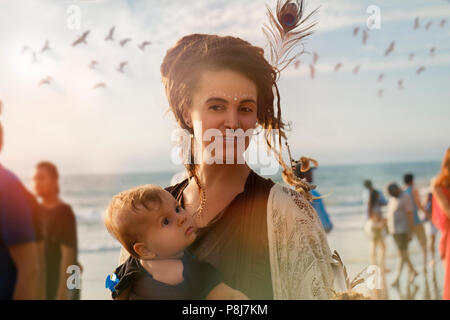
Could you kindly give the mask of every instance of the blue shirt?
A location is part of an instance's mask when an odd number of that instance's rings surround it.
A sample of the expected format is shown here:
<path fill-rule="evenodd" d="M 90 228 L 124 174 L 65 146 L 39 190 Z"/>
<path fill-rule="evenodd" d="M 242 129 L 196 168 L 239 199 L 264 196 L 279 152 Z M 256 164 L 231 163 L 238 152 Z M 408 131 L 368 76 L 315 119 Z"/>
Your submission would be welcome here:
<path fill-rule="evenodd" d="M 418 209 L 416 205 L 411 186 L 407 187 L 404 192 L 409 195 L 409 196 L 411 199 L 413 205 L 413 209 L 414 225 L 419 224 L 421 223 L 420 219 L 418 215 Z"/>
<path fill-rule="evenodd" d="M 316 199 L 311 202 L 311 203 L 314 208 L 315 209 L 326 232 L 332 231 L 333 225 L 326 210 L 322 199 Z M 319 192 L 314 189 L 312 191 L 311 189 L 311 194 L 315 197 L 319 197 L 321 196 Z"/>
<path fill-rule="evenodd" d="M 4 168 L 0 164 L 0 300 L 8 299 L 12 299 L 14 291 L 17 273 L 14 263 L 9 253 L 9 247 L 23 243 L 35 241 L 35 235 L 33 225 L 31 207 L 23 190 L 23 186 L 17 177 L 10 171 Z"/>

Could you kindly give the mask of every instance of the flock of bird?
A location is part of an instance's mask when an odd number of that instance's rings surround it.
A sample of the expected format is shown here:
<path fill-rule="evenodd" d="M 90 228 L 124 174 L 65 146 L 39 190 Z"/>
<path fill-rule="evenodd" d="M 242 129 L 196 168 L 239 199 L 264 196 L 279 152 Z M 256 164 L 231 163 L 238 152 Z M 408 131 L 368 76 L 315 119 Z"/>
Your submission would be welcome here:
<path fill-rule="evenodd" d="M 309 64 L 309 74 L 312 80 L 314 79 L 316 74 L 316 66 L 319 56 L 316 51 L 315 53 L 314 51 L 312 63 Z M 385 57 L 389 56 L 395 49 L 396 41 L 392 41 L 389 45 L 384 52 Z M 366 45 L 369 35 L 367 30 L 362 30 L 362 44 Z M 419 17 L 415 17 L 413 29 L 416 30 L 420 28 L 420 24 Z M 397 80 L 397 86 L 398 90 L 403 90 L 404 79 Z M 338 72 L 343 66 L 343 63 L 339 62 L 334 66 L 334 72 Z M 436 47 L 432 46 L 429 50 L 429 55 L 434 58 L 436 51 Z M 353 37 L 357 37 L 361 27 L 353 27 Z M 416 74 L 418 75 L 425 71 L 425 66 L 421 66 L 416 70 Z M 353 74 L 358 74 L 358 73 L 362 65 L 358 64 L 353 69 Z M 377 82 L 381 83 L 383 80 L 386 74 L 382 73 L 378 75 Z M 447 19 L 442 19 L 439 24 L 439 27 L 443 28 L 447 22 Z M 423 27 L 428 31 L 434 22 L 430 21 Z M 299 59 L 294 62 L 294 68 L 299 69 L 301 62 Z M 415 55 L 412 51 L 408 57 L 408 61 L 413 61 Z M 385 89 L 378 89 L 378 97 L 382 97 Z"/>
<path fill-rule="evenodd" d="M 46 40 L 43 46 L 38 52 L 27 46 L 23 46 L 21 53 L 31 52 L 32 62 L 37 63 L 37 54 L 43 54 L 47 51 L 51 51 L 49 40 Z M 314 79 L 316 74 L 316 65 L 319 59 L 317 52 L 313 52 L 313 60 L 309 67 L 309 72 L 311 79 Z M 87 38 L 90 34 L 90 30 L 87 30 L 72 43 L 72 48 L 82 44 L 87 44 Z M 114 41 L 115 26 L 112 26 L 103 41 Z M 392 41 L 386 49 L 384 53 L 385 58 L 395 50 L 396 42 Z M 53 80 L 51 76 L 47 76 L 39 81 L 38 86 L 49 85 Z M 124 68 L 128 65 L 128 61 L 121 61 L 116 69 L 120 74 L 125 72 Z M 367 30 L 362 30 L 362 44 L 366 45 L 369 36 Z M 146 46 L 151 45 L 151 41 L 144 41 L 137 45 L 140 50 L 145 51 Z M 123 48 L 133 39 L 128 37 L 120 40 L 119 45 Z M 87 66 L 94 71 L 100 63 L 93 59 Z M 100 82 L 93 85 L 92 89 L 102 88 L 106 88 L 106 82 Z M 420 28 L 420 24 L 419 17 L 415 17 L 413 29 L 415 30 Z M 334 72 L 338 72 L 344 65 L 339 61 L 334 67 Z M 404 82 L 401 78 L 397 83 L 398 90 L 402 90 Z M 435 57 L 436 47 L 433 46 L 429 50 L 430 56 Z M 362 65 L 358 64 L 353 69 L 353 74 L 358 74 L 358 73 Z M 416 71 L 417 76 L 425 70 L 425 66 L 420 66 Z M 360 30 L 359 26 L 358 27 L 353 28 L 353 37 L 357 36 Z M 442 28 L 447 23 L 447 19 L 442 19 L 438 25 Z M 383 81 L 385 74 L 383 73 L 378 76 L 377 82 L 380 83 Z M 433 23 L 431 20 L 423 27 L 427 30 L 429 30 Z M 296 60 L 294 63 L 295 70 L 299 68 L 301 63 L 300 60 Z M 408 61 L 413 61 L 415 55 L 412 51 L 408 57 Z M 379 88 L 377 96 L 382 97 L 384 90 Z"/>
<path fill-rule="evenodd" d="M 37 63 L 37 54 L 43 54 L 47 51 L 50 51 L 51 49 L 49 40 L 46 40 L 42 48 L 38 51 L 33 50 L 32 48 L 26 45 L 22 48 L 21 52 L 22 54 L 27 52 L 31 52 L 32 63 Z M 87 44 L 87 38 L 90 33 L 90 30 L 86 30 L 82 35 L 77 37 L 73 42 L 71 46 L 75 47 L 82 44 Z M 104 39 L 104 41 L 110 41 L 114 42 L 115 25 L 109 29 L 108 33 Z M 49 85 L 53 80 L 52 76 L 47 76 L 39 81 L 38 86 L 39 88 L 43 85 Z M 116 69 L 119 73 L 123 73 L 126 71 L 124 69 L 128 63 L 127 61 L 121 61 Z M 141 50 L 145 51 L 146 46 L 153 44 L 149 41 L 143 41 L 136 46 Z M 99 62 L 93 59 L 88 65 L 89 69 L 95 70 L 99 64 Z M 122 48 L 126 46 L 126 44 L 132 41 L 132 38 L 124 38 L 119 41 L 119 43 Z M 106 88 L 106 82 L 98 82 L 91 89 Z"/>

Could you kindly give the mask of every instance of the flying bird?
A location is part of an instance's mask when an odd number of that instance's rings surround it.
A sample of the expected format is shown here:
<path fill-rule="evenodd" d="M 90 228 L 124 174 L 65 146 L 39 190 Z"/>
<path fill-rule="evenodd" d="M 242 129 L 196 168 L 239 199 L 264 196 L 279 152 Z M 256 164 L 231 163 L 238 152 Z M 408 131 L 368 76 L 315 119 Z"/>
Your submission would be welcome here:
<path fill-rule="evenodd" d="M 113 26 L 109 31 L 108 35 L 106 36 L 104 40 L 106 41 L 111 40 L 109 41 L 114 41 L 113 34 L 114 34 L 115 26 Z"/>
<path fill-rule="evenodd" d="M 434 46 L 430 48 L 430 56 L 432 56 L 432 58 L 435 54 L 436 46 L 435 48 Z"/>
<path fill-rule="evenodd" d="M 403 90 L 403 80 L 402 79 L 397 81 L 399 82 L 396 84 L 398 84 L 398 88 L 399 90 Z"/>
<path fill-rule="evenodd" d="M 95 69 L 95 68 L 98 63 L 98 61 L 94 60 L 92 60 L 89 65 L 89 68 L 94 69 Z"/>
<path fill-rule="evenodd" d="M 46 41 L 40 52 L 41 53 L 46 52 L 44 51 L 50 50 L 49 43 L 49 42 L 47 39 Z"/>
<path fill-rule="evenodd" d="M 138 44 L 139 50 L 140 48 L 143 52 L 145 50 L 145 46 L 149 45 L 152 43 L 149 41 L 143 41 L 139 46 Z"/>
<path fill-rule="evenodd" d="M 444 27 L 445 23 L 446 25 L 447 19 L 442 19 L 440 23 L 440 27 Z"/>
<path fill-rule="evenodd" d="M 98 82 L 100 83 L 96 83 L 93 87 L 92 89 L 102 88 L 106 88 L 106 83 L 104 82 Z"/>
<path fill-rule="evenodd" d="M 340 63 L 336 64 L 336 66 L 334 68 L 334 72 L 336 72 L 342 67 L 342 63 Z"/>
<path fill-rule="evenodd" d="M 353 35 L 354 37 L 357 36 L 357 35 L 359 31 L 359 27 L 355 27 L 353 30 Z"/>
<path fill-rule="evenodd" d="M 384 91 L 383 89 L 379 89 L 378 92 L 378 97 L 381 98 L 382 98 Z"/>
<path fill-rule="evenodd" d="M 376 81 L 381 82 L 382 81 L 384 77 L 384 73 L 383 73 L 378 76 L 378 80 Z"/>
<path fill-rule="evenodd" d="M 318 54 L 315 52 L 314 51 L 313 58 L 313 64 L 316 64 L 319 58 Z"/>
<path fill-rule="evenodd" d="M 422 65 L 421 67 L 417 69 L 416 74 L 418 74 L 422 73 L 425 69 L 424 65 L 423 67 Z"/>
<path fill-rule="evenodd" d="M 432 23 L 431 21 L 427 23 L 425 27 L 426 31 L 427 30 L 431 27 Z"/>
<path fill-rule="evenodd" d="M 301 60 L 297 60 L 294 62 L 294 66 L 296 70 L 299 68 L 301 62 L 299 61 Z"/>
<path fill-rule="evenodd" d="M 45 78 L 41 79 L 41 80 L 38 85 L 38 87 L 39 87 L 45 84 L 50 84 L 53 79 L 49 76 L 48 76 Z"/>
<path fill-rule="evenodd" d="M 363 45 L 365 45 L 367 41 L 368 37 L 368 34 L 366 30 L 363 30 L 363 34 L 362 41 Z"/>
<path fill-rule="evenodd" d="M 357 65 L 357 67 L 356 65 L 353 71 L 353 74 L 357 74 L 359 72 L 360 66 L 361 65 Z"/>
<path fill-rule="evenodd" d="M 414 30 L 418 29 L 420 27 L 419 22 L 419 17 L 416 17 L 414 23 Z"/>
<path fill-rule="evenodd" d="M 87 44 L 86 39 L 86 38 L 90 32 L 90 30 L 85 31 L 77 40 L 75 40 L 72 44 L 72 46 L 75 46 L 81 43 L 83 43 Z"/>
<path fill-rule="evenodd" d="M 122 61 L 117 69 L 117 71 L 122 72 L 120 73 L 124 73 L 124 72 L 123 68 L 129 63 L 125 61 L 123 63 Z"/>
<path fill-rule="evenodd" d="M 22 47 L 21 53 L 25 53 L 23 52 L 27 51 L 32 49 L 28 46 L 26 45 Z"/>
<path fill-rule="evenodd" d="M 312 79 L 314 79 L 315 75 L 315 68 L 313 64 L 311 64 L 309 65 L 310 71 L 311 80 Z"/>
<path fill-rule="evenodd" d="M 126 44 L 126 43 L 132 40 L 131 38 L 126 38 L 120 41 L 120 44 L 123 48 Z"/>
<path fill-rule="evenodd" d="M 392 41 L 389 46 L 386 50 L 384 54 L 386 56 L 390 54 L 394 49 L 395 43 L 395 41 Z"/>
<path fill-rule="evenodd" d="M 409 61 L 412 61 L 414 58 L 415 54 L 414 53 L 410 53 L 409 56 Z"/>
<path fill-rule="evenodd" d="M 32 53 L 32 63 L 37 63 L 37 58 L 36 53 L 34 50 Z"/>

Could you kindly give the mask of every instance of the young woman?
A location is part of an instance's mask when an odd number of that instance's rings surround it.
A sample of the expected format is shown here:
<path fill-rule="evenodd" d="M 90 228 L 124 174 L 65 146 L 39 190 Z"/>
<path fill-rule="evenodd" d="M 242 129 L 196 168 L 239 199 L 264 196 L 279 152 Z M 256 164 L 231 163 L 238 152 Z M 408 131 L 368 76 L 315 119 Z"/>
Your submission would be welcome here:
<path fill-rule="evenodd" d="M 295 178 L 290 165 L 284 162 L 281 149 L 285 136 L 285 125 L 281 118 L 280 97 L 276 82 L 282 69 L 286 64 L 271 64 L 264 58 L 264 50 L 236 37 L 201 34 L 192 34 L 182 37 L 173 47 L 168 50 L 161 66 L 161 73 L 169 105 L 179 126 L 191 135 L 190 161 L 185 165 L 190 176 L 180 183 L 167 188 L 193 217 L 199 229 L 197 239 L 189 249 L 198 258 L 211 264 L 222 272 L 226 284 L 242 292 L 251 299 L 330 299 L 334 277 L 332 256 L 323 227 L 310 202 L 310 185 Z M 282 169 L 285 181 L 295 186 L 296 191 L 259 176 L 243 160 L 243 154 L 250 142 L 250 135 L 233 137 L 234 130 L 248 133 L 259 129 L 269 147 L 274 153 Z M 280 0 L 276 12 L 285 33 L 303 22 L 303 0 L 300 7 L 288 0 L 283 7 Z M 294 43 L 307 34 L 310 27 L 303 26 L 303 30 L 289 39 Z M 211 151 L 210 157 L 195 157 L 199 154 L 204 155 Z"/>
<path fill-rule="evenodd" d="M 74 214 L 71 207 L 60 199 L 59 194 L 59 176 L 58 171 L 55 165 L 49 162 L 41 162 L 37 164 L 33 178 L 34 190 L 36 194 L 41 200 L 41 211 L 44 233 L 45 268 L 46 272 L 46 299 L 78 299 L 79 294 L 79 290 L 76 289 L 69 291 L 67 287 L 67 268 L 71 265 L 77 264 L 77 243 L 76 222 Z"/>
<path fill-rule="evenodd" d="M 432 188 L 433 201 L 432 206 L 432 222 L 441 232 L 441 237 L 439 249 L 440 255 L 444 262 L 444 269 L 445 267 L 444 277 L 443 300 L 450 300 L 450 147 L 446 152 L 443 160 L 441 169 L 437 176 L 433 181 L 431 186 Z"/>

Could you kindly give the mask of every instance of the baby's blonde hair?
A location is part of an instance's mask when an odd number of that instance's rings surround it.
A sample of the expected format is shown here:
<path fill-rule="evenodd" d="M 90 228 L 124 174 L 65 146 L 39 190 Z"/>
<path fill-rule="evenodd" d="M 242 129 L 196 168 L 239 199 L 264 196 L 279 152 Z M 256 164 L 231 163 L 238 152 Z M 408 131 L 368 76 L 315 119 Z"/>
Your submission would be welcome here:
<path fill-rule="evenodd" d="M 159 210 L 162 203 L 161 193 L 165 190 L 158 186 L 149 184 L 136 187 L 119 193 L 112 198 L 106 211 L 104 222 L 107 229 L 124 247 L 133 257 L 140 258 L 133 248 L 136 242 L 142 241 L 150 216 L 149 211 Z"/>

